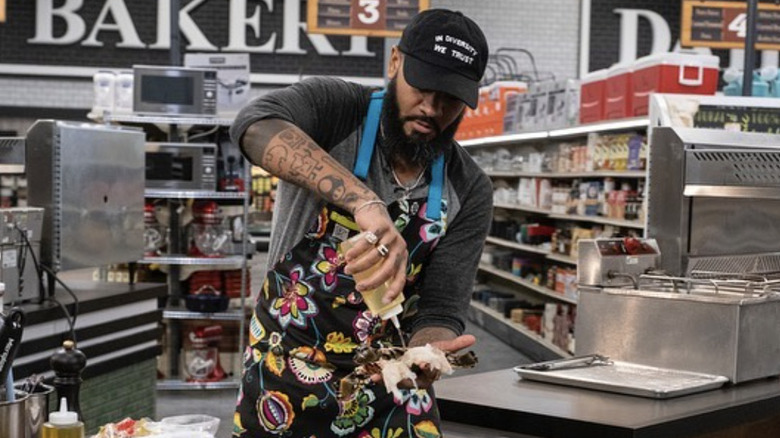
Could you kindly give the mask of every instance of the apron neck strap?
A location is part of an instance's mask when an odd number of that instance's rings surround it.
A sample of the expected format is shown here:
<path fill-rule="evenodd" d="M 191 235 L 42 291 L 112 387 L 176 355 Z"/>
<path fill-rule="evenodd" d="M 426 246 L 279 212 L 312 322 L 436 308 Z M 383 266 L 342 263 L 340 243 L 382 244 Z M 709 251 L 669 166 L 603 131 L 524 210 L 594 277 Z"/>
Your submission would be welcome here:
<path fill-rule="evenodd" d="M 438 221 L 441 217 L 441 204 L 444 181 L 444 171 L 445 165 L 444 154 L 440 154 L 433 162 L 431 166 L 431 175 L 432 179 L 429 188 L 427 203 L 426 216 L 429 220 Z"/>
<path fill-rule="evenodd" d="M 379 127 L 382 106 L 385 90 L 372 92 L 367 115 L 365 120 L 357 157 L 353 171 L 354 175 L 364 181 L 367 177 L 369 168 Z M 441 217 L 441 204 L 444 181 L 444 171 L 445 165 L 444 154 L 440 154 L 433 162 L 431 168 L 432 181 L 429 187 L 426 216 L 429 220 L 438 221 Z"/>
<path fill-rule="evenodd" d="M 353 171 L 354 175 L 362 180 L 366 179 L 371 161 L 379 125 L 383 99 L 385 94 L 385 90 L 380 90 L 372 93 L 367 115 L 365 120 L 356 162 Z"/>

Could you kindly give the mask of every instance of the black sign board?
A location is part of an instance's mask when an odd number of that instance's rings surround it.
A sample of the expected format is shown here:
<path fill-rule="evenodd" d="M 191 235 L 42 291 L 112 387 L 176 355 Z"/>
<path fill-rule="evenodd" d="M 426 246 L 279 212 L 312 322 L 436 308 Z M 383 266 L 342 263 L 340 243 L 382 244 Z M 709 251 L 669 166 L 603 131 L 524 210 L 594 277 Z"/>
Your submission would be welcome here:
<path fill-rule="evenodd" d="M 722 129 L 746 132 L 780 133 L 780 108 L 760 107 L 743 107 L 724 105 L 701 105 L 694 117 L 694 127 L 701 128 Z"/>
<path fill-rule="evenodd" d="M 697 0 L 684 0 L 682 12 L 681 41 L 684 46 L 698 46 L 714 48 L 744 48 L 747 25 L 746 2 L 705 1 Z M 756 21 L 756 50 L 780 50 L 780 5 L 773 3 L 759 3 Z"/>
<path fill-rule="evenodd" d="M 309 33 L 333 34 L 338 35 L 359 35 L 381 37 L 400 37 L 403 30 L 412 18 L 419 12 L 429 8 L 429 0 L 309 0 L 307 14 L 307 28 Z"/>

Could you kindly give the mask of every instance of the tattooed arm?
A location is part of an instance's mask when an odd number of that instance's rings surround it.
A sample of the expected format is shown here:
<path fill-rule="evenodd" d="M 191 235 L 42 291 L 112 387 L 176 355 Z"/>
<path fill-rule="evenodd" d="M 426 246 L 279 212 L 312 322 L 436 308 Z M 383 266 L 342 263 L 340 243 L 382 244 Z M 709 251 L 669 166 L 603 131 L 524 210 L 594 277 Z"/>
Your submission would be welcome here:
<path fill-rule="evenodd" d="M 241 140 L 241 147 L 248 159 L 277 177 L 314 192 L 327 201 L 353 213 L 355 221 L 362 231 L 373 231 L 379 238 L 379 242 L 388 247 L 389 252 L 381 268 L 373 276 L 357 285 L 357 290 L 371 290 L 388 280 L 392 280 L 390 289 L 386 295 L 388 302 L 402 291 L 405 281 L 407 253 L 405 241 L 395 228 L 386 208 L 380 204 L 371 204 L 362 208 L 355 214 L 356 209 L 368 201 L 379 200 L 378 196 L 348 170 L 333 158 L 300 129 L 291 123 L 280 119 L 269 118 L 258 121 L 249 126 Z M 370 244 L 362 241 L 347 253 L 348 273 L 362 272 L 382 259 L 377 251 Z"/>

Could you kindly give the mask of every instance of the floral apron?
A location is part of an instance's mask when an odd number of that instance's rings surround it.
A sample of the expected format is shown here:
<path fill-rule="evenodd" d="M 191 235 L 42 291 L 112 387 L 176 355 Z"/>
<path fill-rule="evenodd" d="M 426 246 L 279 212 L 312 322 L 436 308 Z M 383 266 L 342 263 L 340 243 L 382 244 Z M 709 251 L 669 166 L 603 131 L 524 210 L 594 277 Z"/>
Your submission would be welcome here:
<path fill-rule="evenodd" d="M 234 436 L 243 437 L 273 436 L 318 438 L 331 437 L 387 438 L 440 436 L 438 410 L 431 390 L 403 390 L 401 400 L 386 391 L 383 383 L 368 383 L 346 402 L 337 398 L 339 380 L 354 370 L 353 354 L 361 343 L 375 344 L 393 327 L 374 315 L 366 308 L 351 276 L 345 274 L 338 260 L 337 245 L 360 231 L 350 214 L 334 205 L 326 205 L 305 237 L 268 272 L 251 318 L 249 339 L 234 420 Z M 441 155 L 432 164 L 428 198 L 398 200 L 389 205 L 388 210 L 409 249 L 404 316 L 411 313 L 417 291 L 416 282 L 428 254 L 434 249 L 446 226 L 446 202 L 442 198 L 444 175 L 444 159 Z M 354 170 L 356 176 L 365 180 L 373 153 L 384 91 L 372 95 Z"/>

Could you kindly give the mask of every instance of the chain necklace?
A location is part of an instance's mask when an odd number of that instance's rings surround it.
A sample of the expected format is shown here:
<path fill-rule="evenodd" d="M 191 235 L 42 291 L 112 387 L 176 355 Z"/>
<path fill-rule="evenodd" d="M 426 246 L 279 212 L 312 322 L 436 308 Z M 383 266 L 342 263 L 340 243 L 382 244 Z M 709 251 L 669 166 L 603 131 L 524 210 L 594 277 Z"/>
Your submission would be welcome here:
<path fill-rule="evenodd" d="M 419 186 L 422 181 L 423 177 L 425 173 L 424 167 L 420 172 L 416 179 L 412 184 L 408 185 L 403 184 L 400 180 L 394 168 L 395 167 L 391 167 L 392 174 L 398 186 L 403 190 L 403 194 L 399 200 L 407 201 L 412 191 Z"/>

